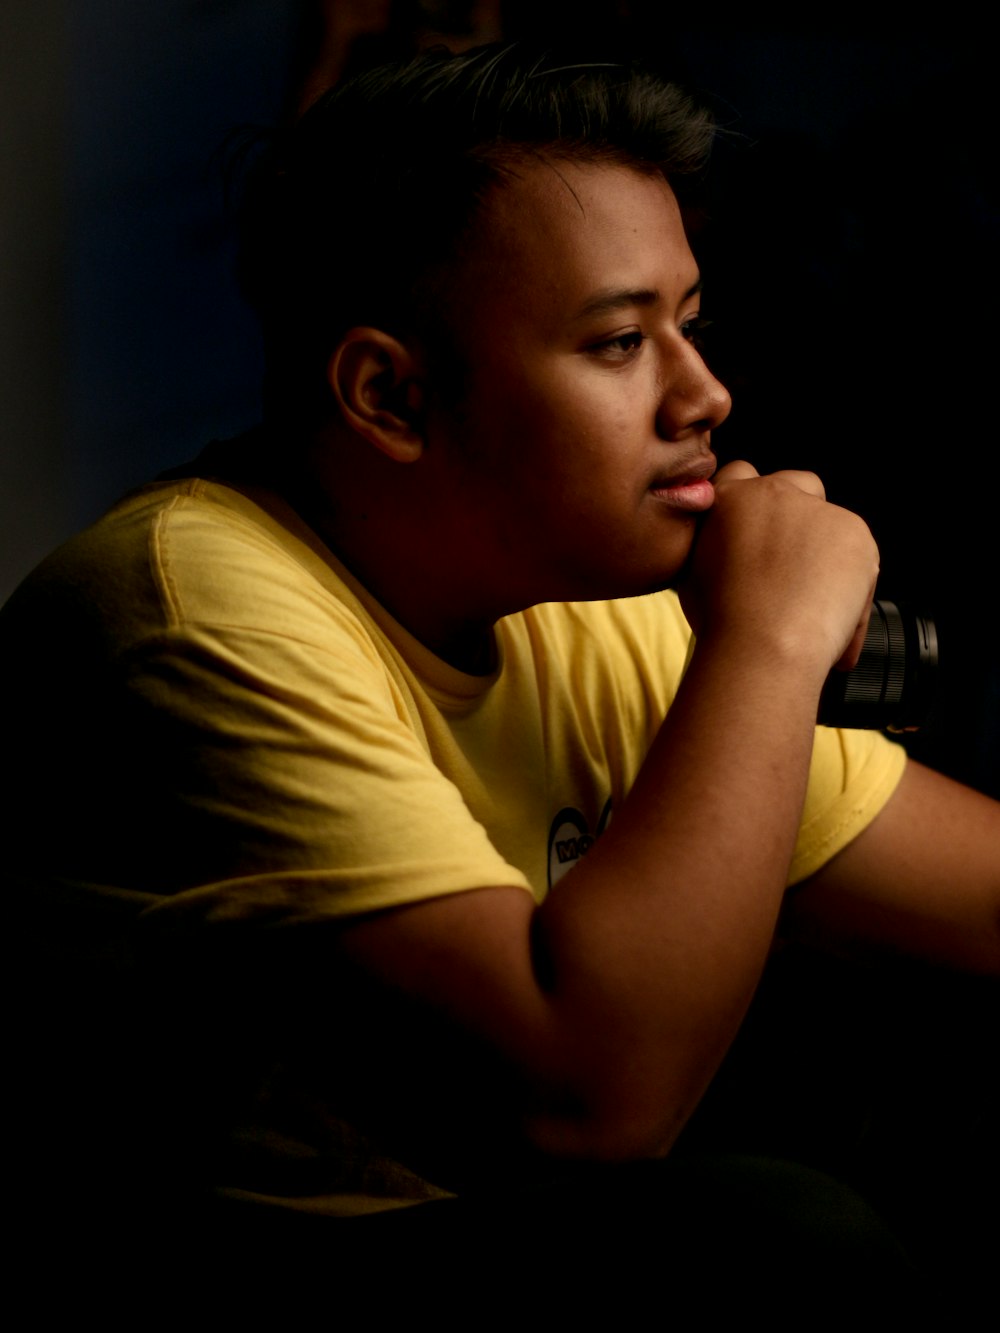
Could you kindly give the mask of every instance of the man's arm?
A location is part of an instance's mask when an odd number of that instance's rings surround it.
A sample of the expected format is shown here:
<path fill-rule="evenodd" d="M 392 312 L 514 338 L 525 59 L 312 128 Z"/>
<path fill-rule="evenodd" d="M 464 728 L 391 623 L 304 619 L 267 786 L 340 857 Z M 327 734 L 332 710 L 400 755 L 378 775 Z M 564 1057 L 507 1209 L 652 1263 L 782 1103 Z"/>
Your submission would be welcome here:
<path fill-rule="evenodd" d="M 895 793 L 871 825 L 812 878 L 789 895 L 781 922 L 789 936 L 826 948 L 860 952 L 889 951 L 1000 976 L 1000 804 L 912 761 Z"/>
<path fill-rule="evenodd" d="M 370 1102 L 355 1109 L 385 1124 L 385 1106 L 397 1125 L 429 1125 L 442 1141 L 465 1118 L 503 1121 L 502 1131 L 553 1154 L 601 1161 L 665 1153 L 700 1097 L 739 1026 L 771 945 L 805 793 L 818 693 L 830 665 L 857 645 L 876 571 L 876 550 L 861 521 L 806 491 L 816 479 L 756 478 L 749 467 L 719 478 L 717 508 L 702 531 L 693 573 L 700 639 L 689 670 L 629 797 L 599 842 L 538 910 L 522 891 L 489 888 L 382 914 L 339 929 L 338 946 L 348 978 L 345 1002 L 364 997 L 365 1037 L 348 1056 L 353 1085 Z M 423 1070 L 417 1086 L 394 1071 L 414 1068 Z"/>

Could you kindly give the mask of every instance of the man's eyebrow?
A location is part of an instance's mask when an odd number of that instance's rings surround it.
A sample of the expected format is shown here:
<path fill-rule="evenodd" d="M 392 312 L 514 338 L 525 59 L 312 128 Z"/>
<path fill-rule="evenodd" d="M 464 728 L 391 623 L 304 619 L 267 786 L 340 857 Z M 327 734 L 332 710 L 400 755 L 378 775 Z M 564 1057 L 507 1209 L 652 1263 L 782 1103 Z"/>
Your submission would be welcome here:
<path fill-rule="evenodd" d="M 619 289 L 615 288 L 598 292 L 581 308 L 576 317 L 582 319 L 612 313 L 629 307 L 654 305 L 662 298 L 658 289 Z M 682 299 L 686 301 L 701 291 L 703 286 L 701 277 L 685 292 Z"/>

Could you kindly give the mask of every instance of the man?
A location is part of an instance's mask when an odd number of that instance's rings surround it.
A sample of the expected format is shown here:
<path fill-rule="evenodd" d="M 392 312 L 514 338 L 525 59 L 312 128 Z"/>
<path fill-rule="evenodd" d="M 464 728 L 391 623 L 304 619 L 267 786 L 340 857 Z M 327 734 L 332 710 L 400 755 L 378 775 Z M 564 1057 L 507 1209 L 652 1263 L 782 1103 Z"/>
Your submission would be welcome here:
<path fill-rule="evenodd" d="M 785 934 L 831 946 L 898 951 L 986 974 L 998 971 L 1000 920 L 996 805 L 912 764 L 878 736 L 813 731 L 819 691 L 830 669 L 856 661 L 877 573 L 877 549 L 860 519 L 825 502 L 818 478 L 799 472 L 759 478 L 747 462 L 716 470 L 710 441 L 730 402 L 697 351 L 701 288 L 674 191 L 702 160 L 711 129 L 678 90 L 618 65 L 572 65 L 509 48 L 427 58 L 362 77 L 306 114 L 265 174 L 249 225 L 245 273 L 264 320 L 269 372 L 265 429 L 132 496 L 38 570 L 5 610 L 7 690 L 27 724 L 18 740 L 20 869 L 43 948 L 61 931 L 86 967 L 143 979 L 138 1043 L 154 1084 L 142 1105 L 107 1121 L 104 1094 L 88 1131 L 182 1172 L 186 1186 L 348 1215 L 497 1188 L 499 1182 L 664 1157 L 696 1106 L 738 1030 L 771 948 L 783 903 Z M 673 586 L 698 637 L 686 671 L 687 631 Z"/>

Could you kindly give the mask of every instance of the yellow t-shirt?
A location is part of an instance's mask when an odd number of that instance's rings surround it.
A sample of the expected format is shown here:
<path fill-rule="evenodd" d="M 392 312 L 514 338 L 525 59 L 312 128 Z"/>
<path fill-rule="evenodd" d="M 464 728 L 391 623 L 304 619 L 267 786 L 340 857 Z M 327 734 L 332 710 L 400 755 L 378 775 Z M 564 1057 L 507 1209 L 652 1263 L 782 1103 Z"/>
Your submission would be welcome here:
<path fill-rule="evenodd" d="M 73 836 L 48 851 L 60 878 L 175 900 L 188 895 L 199 915 L 295 921 L 350 915 L 482 886 L 519 884 L 540 900 L 620 806 L 678 686 L 690 633 L 672 593 L 608 602 L 540 605 L 499 622 L 497 667 L 489 677 L 471 677 L 443 663 L 391 619 L 292 512 L 274 500 L 265 509 L 229 485 L 190 480 L 155 484 L 130 497 L 46 562 L 8 606 L 5 659 L 23 709 L 59 715 L 60 786 L 73 793 Z M 903 770 L 903 752 L 877 734 L 818 729 L 805 811 L 790 881 L 810 875 L 858 833 L 884 804 Z M 94 792 L 95 760 L 105 776 Z"/>
<path fill-rule="evenodd" d="M 206 480 L 154 484 L 133 495 L 43 564 L 4 609 L 6 698 L 18 701 L 12 760 L 19 775 L 22 867 L 60 894 L 60 910 L 110 934 L 113 919 L 181 930 L 301 926 L 486 886 L 517 885 L 540 900 L 586 850 L 624 800 L 679 683 L 690 633 L 671 592 L 612 602 L 540 605 L 499 622 L 497 666 L 490 676 L 471 677 L 443 663 L 391 619 L 294 513 L 278 501 Z M 791 882 L 811 874 L 858 833 L 884 805 L 903 770 L 903 752 L 877 734 L 819 729 Z M 45 836 L 55 811 L 60 837 Z"/>

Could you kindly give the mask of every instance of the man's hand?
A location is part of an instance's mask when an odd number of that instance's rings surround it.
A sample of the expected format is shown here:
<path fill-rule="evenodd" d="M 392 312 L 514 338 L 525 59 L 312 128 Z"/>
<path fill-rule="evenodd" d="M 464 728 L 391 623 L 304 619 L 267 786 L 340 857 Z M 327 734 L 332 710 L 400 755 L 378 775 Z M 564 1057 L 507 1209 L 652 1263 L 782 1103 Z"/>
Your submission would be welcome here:
<path fill-rule="evenodd" d="M 791 651 L 802 664 L 813 663 L 822 677 L 834 665 L 848 669 L 856 664 L 863 642 L 878 570 L 878 552 L 867 526 L 855 514 L 827 503 L 822 482 L 813 472 L 784 471 L 761 477 L 747 461 L 736 461 L 719 470 L 715 478 L 716 502 L 704 519 L 680 592 L 686 613 L 700 639 L 734 635 L 758 643 L 762 657 L 772 650 Z"/>

